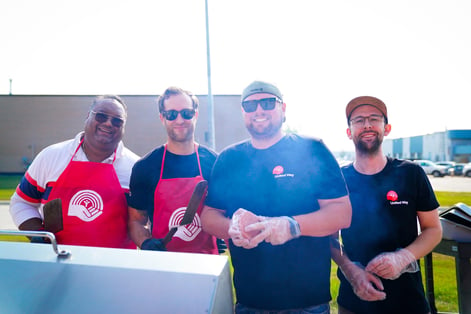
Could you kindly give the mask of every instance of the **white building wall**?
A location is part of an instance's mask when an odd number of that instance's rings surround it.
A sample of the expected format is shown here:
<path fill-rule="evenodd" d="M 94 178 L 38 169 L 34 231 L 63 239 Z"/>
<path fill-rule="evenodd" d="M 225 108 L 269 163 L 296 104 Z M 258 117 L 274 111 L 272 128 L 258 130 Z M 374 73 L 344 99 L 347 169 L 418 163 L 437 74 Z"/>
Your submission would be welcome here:
<path fill-rule="evenodd" d="M 424 159 L 428 159 L 434 161 L 445 160 L 446 156 L 445 155 L 445 137 L 444 139 L 445 133 L 443 132 L 438 132 L 436 133 L 424 135 L 423 145 L 423 149 Z"/>
<path fill-rule="evenodd" d="M 403 138 L 402 147 L 402 153 L 403 151 L 401 158 L 405 159 L 409 159 L 411 158 L 410 143 L 410 138 Z"/>
<path fill-rule="evenodd" d="M 388 139 L 385 139 L 382 146 L 383 152 L 385 155 L 393 157 L 393 141 Z"/>

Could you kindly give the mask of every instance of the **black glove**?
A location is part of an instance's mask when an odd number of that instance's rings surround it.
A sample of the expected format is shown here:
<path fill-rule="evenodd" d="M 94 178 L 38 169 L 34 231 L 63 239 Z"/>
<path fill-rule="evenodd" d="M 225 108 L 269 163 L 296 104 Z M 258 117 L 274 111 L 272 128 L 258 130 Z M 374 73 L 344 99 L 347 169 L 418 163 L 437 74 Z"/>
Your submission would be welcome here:
<path fill-rule="evenodd" d="M 141 248 L 143 250 L 165 251 L 167 251 L 167 250 L 164 243 L 163 243 L 162 239 L 148 238 L 142 243 Z"/>
<path fill-rule="evenodd" d="M 50 238 L 39 236 L 33 236 L 35 237 L 31 237 L 30 240 L 31 243 L 39 243 L 46 244 L 51 243 L 49 239 Z"/>
<path fill-rule="evenodd" d="M 225 253 L 227 249 L 227 246 L 224 240 L 218 238 L 217 241 L 217 246 L 219 254 Z"/>

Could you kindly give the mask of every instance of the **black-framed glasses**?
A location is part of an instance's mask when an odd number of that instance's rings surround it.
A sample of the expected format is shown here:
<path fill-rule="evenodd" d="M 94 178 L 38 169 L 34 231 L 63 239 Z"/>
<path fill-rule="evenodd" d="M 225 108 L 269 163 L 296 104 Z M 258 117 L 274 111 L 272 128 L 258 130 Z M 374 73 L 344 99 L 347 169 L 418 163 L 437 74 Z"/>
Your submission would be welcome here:
<path fill-rule="evenodd" d="M 91 112 L 95 117 L 95 121 L 97 121 L 99 123 L 104 123 L 111 119 L 111 123 L 114 127 L 121 128 L 124 124 L 124 119 L 123 119 L 106 114 L 101 112 L 97 112 L 92 110 Z"/>
<path fill-rule="evenodd" d="M 273 98 L 266 98 L 254 100 L 247 100 L 242 102 L 242 106 L 245 112 L 249 113 L 254 112 L 257 110 L 258 105 L 260 105 L 263 110 L 272 110 L 274 109 L 277 102 L 281 102 L 281 100 L 275 97 L 271 97 Z"/>
<path fill-rule="evenodd" d="M 378 115 L 374 114 L 369 116 L 363 117 L 365 116 L 359 116 L 354 118 L 350 120 L 350 123 L 355 126 L 364 126 L 367 120 L 371 126 L 376 126 L 380 125 L 383 121 L 383 117 L 382 115 Z"/>
<path fill-rule="evenodd" d="M 164 118 L 169 121 L 174 121 L 178 116 L 179 113 L 183 119 L 188 120 L 192 119 L 195 115 L 196 112 L 195 109 L 183 109 L 179 111 L 175 110 L 171 110 L 162 111 L 161 113 Z"/>

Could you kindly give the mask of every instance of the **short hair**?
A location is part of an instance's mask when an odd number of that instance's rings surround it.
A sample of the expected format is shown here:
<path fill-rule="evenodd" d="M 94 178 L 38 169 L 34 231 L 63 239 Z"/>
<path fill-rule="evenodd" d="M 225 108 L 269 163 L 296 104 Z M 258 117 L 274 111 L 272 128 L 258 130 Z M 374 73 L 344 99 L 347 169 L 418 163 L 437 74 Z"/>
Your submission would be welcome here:
<path fill-rule="evenodd" d="M 97 104 L 103 100 L 107 99 L 114 100 L 121 104 L 124 110 L 126 115 L 127 115 L 127 106 L 123 100 L 122 98 L 117 95 L 110 94 L 106 94 L 95 97 L 90 107 L 90 110 L 93 110 Z"/>
<path fill-rule="evenodd" d="M 192 106 L 195 110 L 198 108 L 199 102 L 198 98 L 193 94 L 192 93 L 181 88 L 172 86 L 166 89 L 163 94 L 158 97 L 157 101 L 159 109 L 159 113 L 165 112 L 164 101 L 167 99 L 171 96 L 178 95 L 185 95 L 189 96 L 192 102 Z"/>

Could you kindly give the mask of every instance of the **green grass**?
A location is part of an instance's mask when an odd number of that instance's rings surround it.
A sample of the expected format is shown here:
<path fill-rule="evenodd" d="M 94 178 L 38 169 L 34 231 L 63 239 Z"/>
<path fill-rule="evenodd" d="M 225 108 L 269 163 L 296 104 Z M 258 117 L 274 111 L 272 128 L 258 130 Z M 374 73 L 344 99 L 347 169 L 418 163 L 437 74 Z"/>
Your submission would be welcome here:
<path fill-rule="evenodd" d="M 22 175 L 0 175 L 0 201 L 7 201 L 10 199 L 22 177 Z M 26 242 L 30 241 L 25 237 L 21 236 L 16 236 L 0 235 L 0 241 L 19 242 Z"/>
<path fill-rule="evenodd" d="M 10 199 L 22 177 L 22 175 L 0 175 L 0 200 L 8 200 Z"/>
<path fill-rule="evenodd" d="M 460 202 L 469 205 L 471 205 L 471 192 L 449 192 L 435 191 L 435 194 L 440 204 L 440 206 L 445 207 L 451 206 L 455 204 Z"/>
<path fill-rule="evenodd" d="M 22 177 L 22 175 L 0 175 L 0 190 L 7 189 L 15 189 Z"/>
<path fill-rule="evenodd" d="M 458 312 L 457 290 L 456 283 L 456 277 L 454 261 L 452 257 L 439 254 L 433 253 L 434 282 L 435 288 L 435 298 L 436 306 L 439 312 Z M 465 192 L 450 192 L 434 191 L 442 207 L 447 207 L 460 202 L 467 204 L 471 204 L 471 193 Z M 14 175 L 0 175 L 0 200 L 9 200 L 22 176 Z M 337 267 L 335 263 L 332 263 L 331 274 L 331 292 L 333 300 L 331 304 L 333 314 L 337 311 L 336 299 L 338 294 L 339 282 L 336 275 Z M 27 241 L 27 239 L 22 237 L 6 236 L 0 236 L 0 241 Z M 421 259 L 421 267 L 424 268 L 423 261 Z"/>

